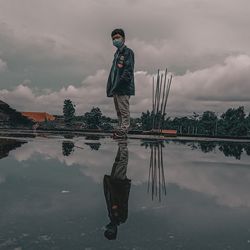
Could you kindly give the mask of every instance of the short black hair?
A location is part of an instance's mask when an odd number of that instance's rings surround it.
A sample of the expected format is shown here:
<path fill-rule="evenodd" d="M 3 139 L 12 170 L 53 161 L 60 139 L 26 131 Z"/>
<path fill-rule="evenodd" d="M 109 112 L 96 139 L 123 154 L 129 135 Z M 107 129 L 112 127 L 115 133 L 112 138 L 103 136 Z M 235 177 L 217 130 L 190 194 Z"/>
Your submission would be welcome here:
<path fill-rule="evenodd" d="M 125 37 L 125 33 L 123 29 L 119 28 L 115 29 L 114 29 L 111 34 L 111 38 L 112 37 L 117 34 L 121 35 L 124 39 Z"/>

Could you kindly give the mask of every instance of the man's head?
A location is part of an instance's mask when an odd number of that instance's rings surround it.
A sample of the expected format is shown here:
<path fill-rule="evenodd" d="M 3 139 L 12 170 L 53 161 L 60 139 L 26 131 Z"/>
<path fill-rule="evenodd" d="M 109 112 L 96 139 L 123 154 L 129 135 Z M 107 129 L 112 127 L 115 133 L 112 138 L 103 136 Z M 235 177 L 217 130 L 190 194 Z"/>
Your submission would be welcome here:
<path fill-rule="evenodd" d="M 122 47 L 125 41 L 125 34 L 123 30 L 121 29 L 116 29 L 112 31 L 111 36 L 113 41 L 113 45 L 118 48 Z"/>
<path fill-rule="evenodd" d="M 106 227 L 106 229 L 104 233 L 104 236 L 109 240 L 115 240 L 117 237 L 117 225 L 113 224 L 114 223 L 109 223 Z"/>

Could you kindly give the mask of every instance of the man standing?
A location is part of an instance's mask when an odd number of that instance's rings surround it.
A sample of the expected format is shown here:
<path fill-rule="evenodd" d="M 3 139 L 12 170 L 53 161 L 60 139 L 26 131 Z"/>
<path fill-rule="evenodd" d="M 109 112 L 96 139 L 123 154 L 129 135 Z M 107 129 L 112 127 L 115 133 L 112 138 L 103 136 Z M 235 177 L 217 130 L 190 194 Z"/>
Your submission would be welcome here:
<path fill-rule="evenodd" d="M 129 101 L 131 95 L 135 95 L 134 76 L 134 54 L 132 50 L 125 45 L 125 32 L 121 29 L 114 29 L 111 34 L 113 44 L 117 49 L 114 55 L 113 63 L 110 72 L 108 79 L 106 92 L 108 97 L 113 97 L 116 111 L 118 119 L 118 126 L 117 130 L 113 133 L 113 138 L 118 139 L 123 139 L 127 137 L 128 130 L 130 125 L 130 118 Z"/>

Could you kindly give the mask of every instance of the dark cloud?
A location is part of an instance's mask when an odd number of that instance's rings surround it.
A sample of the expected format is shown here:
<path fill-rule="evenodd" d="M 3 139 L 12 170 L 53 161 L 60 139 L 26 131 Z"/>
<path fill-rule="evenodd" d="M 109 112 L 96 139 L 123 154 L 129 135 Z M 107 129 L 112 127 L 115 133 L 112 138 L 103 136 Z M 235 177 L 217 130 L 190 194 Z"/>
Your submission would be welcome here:
<path fill-rule="evenodd" d="M 10 1 L 0 1 L 0 87 L 1 99 L 11 95 L 15 99 L 11 102 L 18 109 L 44 109 L 51 112 L 60 112 L 63 98 L 70 97 L 75 98 L 81 112 L 94 104 L 102 106 L 105 112 L 113 113 L 113 103 L 105 98 L 105 91 L 106 78 L 112 61 L 114 50 L 110 38 L 110 32 L 117 27 L 123 27 L 126 33 L 126 42 L 135 52 L 137 79 L 137 95 L 132 102 L 132 112 L 137 113 L 150 106 L 150 92 L 143 89 L 144 85 L 148 85 L 152 76 L 158 68 L 163 69 L 167 66 L 175 76 L 174 84 L 169 101 L 169 110 L 173 113 L 180 113 L 216 107 L 216 110 L 221 110 L 227 105 L 235 105 L 244 103 L 248 107 L 249 99 L 247 95 L 249 78 L 247 74 L 248 66 L 243 64 L 249 60 L 250 48 L 249 42 L 250 36 L 248 31 L 250 20 L 249 14 L 250 2 L 245 0 L 236 1 L 230 0 L 202 0 L 178 0 L 174 1 L 166 0 L 151 1 L 111 0 L 103 1 L 99 0 L 43 1 L 23 0 L 21 9 L 19 0 Z M 47 104 L 52 96 L 56 98 L 53 106 Z M 85 96 L 85 91 L 92 94 Z M 41 105 L 31 105 L 39 102 Z"/>
<path fill-rule="evenodd" d="M 193 112 L 202 112 L 206 110 L 213 110 L 220 113 L 230 107 L 236 107 L 243 104 L 249 111 L 250 105 L 248 94 L 250 91 L 250 77 L 249 73 L 250 69 L 250 56 L 240 55 L 239 56 L 226 58 L 224 62 L 204 69 L 191 72 L 187 71 L 183 76 L 174 75 L 173 81 L 169 97 L 167 112 L 170 116 L 177 115 L 189 114 Z M 44 89 L 42 94 L 32 88 L 31 83 L 27 81 L 19 85 L 12 91 L 6 89 L 0 90 L 0 99 L 2 99 L 20 110 L 37 111 L 42 111 L 46 110 L 56 114 L 62 113 L 62 108 L 64 99 L 69 98 L 77 105 L 77 113 L 81 114 L 89 110 L 94 106 L 99 106 L 104 113 L 109 115 L 114 116 L 113 99 L 106 97 L 106 80 L 108 76 L 108 71 L 104 70 L 99 70 L 93 75 L 89 76 L 82 81 L 80 86 L 70 85 L 64 87 L 57 91 L 53 91 L 49 89 Z M 138 116 L 141 112 L 151 108 L 152 84 L 152 80 L 153 76 L 145 71 L 138 71 L 135 73 L 136 91 L 136 96 L 131 98 L 131 108 L 132 116 Z"/>

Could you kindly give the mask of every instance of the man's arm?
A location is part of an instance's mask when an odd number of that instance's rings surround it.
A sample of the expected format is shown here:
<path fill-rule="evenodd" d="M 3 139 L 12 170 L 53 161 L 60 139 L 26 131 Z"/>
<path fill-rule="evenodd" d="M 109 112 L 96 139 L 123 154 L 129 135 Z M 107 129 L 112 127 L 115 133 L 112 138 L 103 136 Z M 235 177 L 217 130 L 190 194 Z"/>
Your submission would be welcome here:
<path fill-rule="evenodd" d="M 128 52 L 124 54 L 124 64 L 122 74 L 121 73 L 120 79 L 118 85 L 123 84 L 129 83 L 133 79 L 134 69 L 134 54 L 132 50 L 129 50 Z"/>

